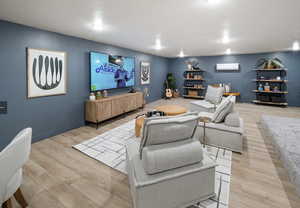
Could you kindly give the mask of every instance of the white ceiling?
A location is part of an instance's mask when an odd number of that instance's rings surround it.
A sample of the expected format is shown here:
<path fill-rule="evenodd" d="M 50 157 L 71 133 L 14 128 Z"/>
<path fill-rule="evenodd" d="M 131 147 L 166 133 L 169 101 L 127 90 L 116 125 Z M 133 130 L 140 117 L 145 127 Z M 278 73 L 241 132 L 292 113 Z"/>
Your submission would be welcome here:
<path fill-rule="evenodd" d="M 185 54 L 191 56 L 224 54 L 227 48 L 231 48 L 232 53 L 250 53 L 287 50 L 291 47 L 293 42 L 300 39 L 300 0 L 219 0 L 219 3 L 208 3 L 208 0 L 46 0 L 0 0 L 0 19 L 22 24 L 51 31 L 128 48 L 162 56 L 171 57 L 177 56 L 182 48 Z M 93 24 L 98 19 L 102 19 L 104 27 L 102 31 L 93 30 Z M 160 51 L 153 49 L 156 38 L 160 38 L 164 48 Z M 230 42 L 226 44 L 222 43 L 224 30 L 228 31 Z"/>

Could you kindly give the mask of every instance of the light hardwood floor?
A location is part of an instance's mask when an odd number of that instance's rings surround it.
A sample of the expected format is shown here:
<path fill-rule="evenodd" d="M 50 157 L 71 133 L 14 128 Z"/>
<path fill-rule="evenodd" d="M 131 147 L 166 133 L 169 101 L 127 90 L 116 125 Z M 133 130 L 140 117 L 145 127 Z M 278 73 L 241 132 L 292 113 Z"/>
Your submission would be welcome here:
<path fill-rule="evenodd" d="M 71 148 L 71 146 L 96 136 L 119 125 L 135 118 L 136 114 L 141 112 L 134 112 L 124 116 L 108 121 L 102 124 L 98 130 L 93 127 L 86 126 L 78 128 L 33 144 L 30 160 L 26 165 L 24 169 L 24 181 L 21 188 L 31 208 L 69 208 L 73 207 L 88 208 L 102 207 L 109 208 L 127 208 L 131 207 L 131 199 L 126 175 L 112 169 L 94 160 Z M 237 208 L 300 208 L 300 197 L 297 196 L 293 185 L 289 182 L 287 173 L 278 159 L 274 150 L 270 142 L 263 138 L 259 129 L 258 123 L 262 114 L 276 115 L 290 117 L 300 117 L 300 108 L 281 108 L 238 103 L 235 108 L 243 118 L 245 122 L 246 138 L 244 146 L 245 150 L 243 154 L 234 154 L 232 166 L 232 180 L 230 190 L 230 207 Z M 148 104 L 144 110 L 151 109 L 155 106 L 166 103 L 174 103 L 183 105 L 187 105 L 190 100 L 179 98 L 170 100 L 161 100 Z M 14 203 L 15 207 L 18 207 L 15 202 Z"/>

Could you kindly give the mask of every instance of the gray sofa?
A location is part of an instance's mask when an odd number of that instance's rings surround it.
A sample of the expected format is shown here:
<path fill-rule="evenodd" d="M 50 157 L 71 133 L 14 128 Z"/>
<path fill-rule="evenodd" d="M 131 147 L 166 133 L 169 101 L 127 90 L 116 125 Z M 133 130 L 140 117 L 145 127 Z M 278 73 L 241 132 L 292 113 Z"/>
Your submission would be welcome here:
<path fill-rule="evenodd" d="M 237 152 L 242 153 L 243 149 L 244 128 L 244 124 L 242 119 L 237 112 L 234 112 L 233 107 L 234 103 L 232 102 L 231 97 L 227 97 L 227 98 L 223 100 L 214 113 L 204 112 L 200 112 L 199 115 L 201 117 L 207 117 L 211 119 L 212 122 L 206 123 L 206 136 L 204 142 L 204 123 L 199 121 L 198 127 L 196 132 L 196 136 L 200 139 L 201 143 L 204 143 L 209 145 L 231 150 Z"/>
<path fill-rule="evenodd" d="M 126 146 L 127 154 L 127 165 L 130 187 L 133 200 L 134 208 L 151 208 L 155 207 L 168 208 L 186 207 L 195 203 L 215 196 L 215 171 L 216 163 L 209 158 L 198 140 L 194 136 L 197 127 L 199 116 L 194 113 L 189 113 L 181 116 L 152 118 L 145 120 L 143 135 L 141 143 L 135 142 L 128 143 Z"/>

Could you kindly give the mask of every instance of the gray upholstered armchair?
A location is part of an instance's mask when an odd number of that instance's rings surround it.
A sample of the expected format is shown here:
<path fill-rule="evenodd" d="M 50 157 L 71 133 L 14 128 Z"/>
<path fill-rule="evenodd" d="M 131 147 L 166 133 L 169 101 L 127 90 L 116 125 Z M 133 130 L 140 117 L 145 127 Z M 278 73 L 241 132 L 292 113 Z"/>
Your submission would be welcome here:
<path fill-rule="evenodd" d="M 198 128 L 195 134 L 199 138 L 201 142 L 209 145 L 218 147 L 241 153 L 243 152 L 244 127 L 242 118 L 240 118 L 239 114 L 233 110 L 234 108 L 234 103 L 231 96 L 224 98 L 214 113 L 204 112 L 200 112 L 199 115 L 201 117 L 205 117 L 210 119 L 210 123 L 206 123 L 205 128 L 203 122 L 199 122 Z M 205 129 L 205 135 L 204 132 L 204 127 Z"/>
<path fill-rule="evenodd" d="M 193 113 L 189 113 L 180 116 L 152 118 L 145 120 L 143 136 L 141 143 L 137 142 L 131 142 L 126 145 L 127 153 L 127 162 L 128 174 L 134 207 L 137 208 L 151 208 L 156 207 L 171 208 L 184 207 L 209 198 L 215 196 L 214 188 L 215 184 L 215 169 L 216 165 L 207 155 L 203 150 L 199 140 L 194 137 L 199 118 L 197 114 Z"/>

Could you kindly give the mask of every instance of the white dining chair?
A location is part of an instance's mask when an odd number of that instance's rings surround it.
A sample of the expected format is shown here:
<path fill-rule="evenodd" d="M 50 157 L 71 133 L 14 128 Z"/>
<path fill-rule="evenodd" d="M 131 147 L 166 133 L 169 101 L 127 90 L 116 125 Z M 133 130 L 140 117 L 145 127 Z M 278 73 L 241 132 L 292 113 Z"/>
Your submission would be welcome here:
<path fill-rule="evenodd" d="M 16 200 L 23 208 L 28 206 L 20 189 L 20 186 L 22 182 L 22 168 L 26 162 L 29 158 L 31 148 L 32 130 L 31 128 L 26 128 L 17 134 L 17 135 L 12 141 L 5 149 L 0 152 L 0 205 L 2 205 L 2 208 L 8 208 L 12 207 L 12 197 L 14 196 Z"/>

